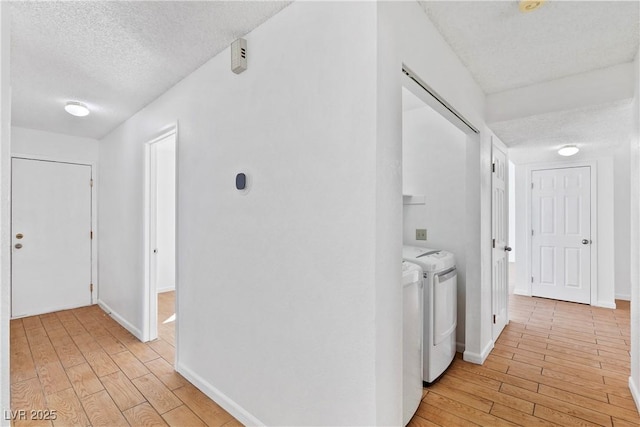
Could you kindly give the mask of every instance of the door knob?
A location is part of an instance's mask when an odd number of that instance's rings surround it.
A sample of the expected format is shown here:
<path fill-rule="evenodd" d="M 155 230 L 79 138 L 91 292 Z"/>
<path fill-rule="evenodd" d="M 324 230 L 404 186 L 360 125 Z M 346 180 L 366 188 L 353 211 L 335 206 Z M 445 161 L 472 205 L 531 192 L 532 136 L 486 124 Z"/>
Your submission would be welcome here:
<path fill-rule="evenodd" d="M 24 237 L 22 233 L 17 233 L 15 237 L 17 238 L 15 239 L 22 239 Z"/>
<path fill-rule="evenodd" d="M 590 243 L 590 240 L 586 239 L 582 239 L 582 244 L 587 245 Z"/>
<path fill-rule="evenodd" d="M 20 249 L 24 246 L 20 243 L 16 243 L 18 244 L 15 244 L 15 248 L 18 249 Z"/>
<path fill-rule="evenodd" d="M 509 246 L 505 246 L 504 250 L 508 252 L 512 251 L 512 248 Z"/>

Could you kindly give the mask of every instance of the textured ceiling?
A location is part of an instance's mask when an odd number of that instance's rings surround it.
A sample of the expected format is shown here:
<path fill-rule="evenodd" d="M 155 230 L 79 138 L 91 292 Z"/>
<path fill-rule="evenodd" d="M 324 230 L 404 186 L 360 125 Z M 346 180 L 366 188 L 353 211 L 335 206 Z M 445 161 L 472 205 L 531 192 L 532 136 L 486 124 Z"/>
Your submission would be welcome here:
<path fill-rule="evenodd" d="M 623 142 L 628 142 L 632 125 L 632 104 L 630 100 L 566 111 L 537 115 L 515 120 L 494 123 L 490 126 L 497 136 L 511 148 L 510 156 L 517 160 L 517 152 L 527 153 L 527 149 L 534 148 L 558 148 L 563 145 L 574 144 L 581 148 L 582 152 L 612 148 Z"/>
<path fill-rule="evenodd" d="M 286 6 L 290 2 L 226 2 L 73 1 L 69 2 L 11 2 L 11 23 L 12 121 L 14 125 L 80 136 L 100 138 L 228 46 L 233 40 L 246 34 Z M 66 100 L 78 100 L 88 105 L 94 113 L 84 118 L 72 117 L 62 110 Z"/>
<path fill-rule="evenodd" d="M 423 1 L 419 2 L 439 31 L 469 70 L 485 93 L 489 94 L 632 61 L 638 49 L 640 29 L 640 3 L 636 1 L 547 1 L 537 10 L 526 14 L 519 12 L 517 0 L 507 1 Z"/>

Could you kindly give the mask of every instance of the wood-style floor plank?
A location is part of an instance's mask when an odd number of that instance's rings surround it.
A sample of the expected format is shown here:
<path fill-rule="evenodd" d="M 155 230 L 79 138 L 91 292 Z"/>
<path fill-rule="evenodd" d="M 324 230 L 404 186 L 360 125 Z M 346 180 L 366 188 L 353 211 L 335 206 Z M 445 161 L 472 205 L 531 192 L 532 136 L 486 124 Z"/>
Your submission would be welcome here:
<path fill-rule="evenodd" d="M 459 355 L 438 382 L 423 393 L 423 400 L 410 425 L 463 425 L 467 423 L 496 425 L 503 421 L 524 426 L 640 426 L 640 416 L 628 388 L 628 378 L 630 369 L 629 336 L 630 311 L 628 302 L 617 301 L 618 308 L 613 310 L 554 300 L 517 296 L 510 296 L 510 322 L 496 341 L 494 348 L 483 366 L 474 365 L 463 361 Z M 490 404 L 489 414 L 483 410 Z"/>

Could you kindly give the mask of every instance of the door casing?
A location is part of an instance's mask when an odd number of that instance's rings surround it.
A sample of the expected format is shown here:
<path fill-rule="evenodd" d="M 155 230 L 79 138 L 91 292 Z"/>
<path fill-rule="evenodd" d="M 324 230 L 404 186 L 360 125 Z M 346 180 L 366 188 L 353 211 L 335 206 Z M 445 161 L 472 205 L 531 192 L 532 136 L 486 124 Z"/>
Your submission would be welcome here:
<path fill-rule="evenodd" d="M 155 172 L 152 168 L 151 155 L 153 144 L 173 135 L 175 139 L 176 149 L 176 167 L 175 171 L 176 177 L 176 200 L 175 207 L 176 211 L 175 220 L 176 227 L 175 236 L 176 241 L 175 256 L 176 263 L 175 270 L 175 285 L 176 327 L 178 322 L 178 300 L 179 296 L 178 275 L 178 207 L 177 203 L 178 193 L 178 130 L 177 123 L 169 126 L 144 144 L 144 169 L 145 173 L 144 188 L 144 287 L 142 340 L 145 342 L 156 339 L 158 335 L 157 296 L 156 284 L 152 277 L 154 273 L 152 270 L 155 264 L 152 257 L 152 240 L 154 231 L 152 221 L 152 208 L 151 204 L 155 202 L 151 192 Z M 176 367 L 178 362 L 178 327 L 175 331 Z"/>

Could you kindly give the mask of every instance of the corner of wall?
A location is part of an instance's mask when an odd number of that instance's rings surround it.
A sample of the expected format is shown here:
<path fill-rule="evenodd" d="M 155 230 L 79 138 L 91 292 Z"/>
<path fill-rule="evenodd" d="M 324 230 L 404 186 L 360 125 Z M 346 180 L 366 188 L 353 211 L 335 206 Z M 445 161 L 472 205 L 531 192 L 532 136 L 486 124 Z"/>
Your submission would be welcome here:
<path fill-rule="evenodd" d="M 494 341 L 490 340 L 485 346 L 481 352 L 477 353 L 465 350 L 463 354 L 463 360 L 475 364 L 482 365 L 494 347 Z"/>
<path fill-rule="evenodd" d="M 141 330 L 137 328 L 129 322 L 122 316 L 116 312 L 112 310 L 109 306 L 99 299 L 97 303 L 103 310 L 117 322 L 131 333 L 142 342 L 146 341 Z"/>

